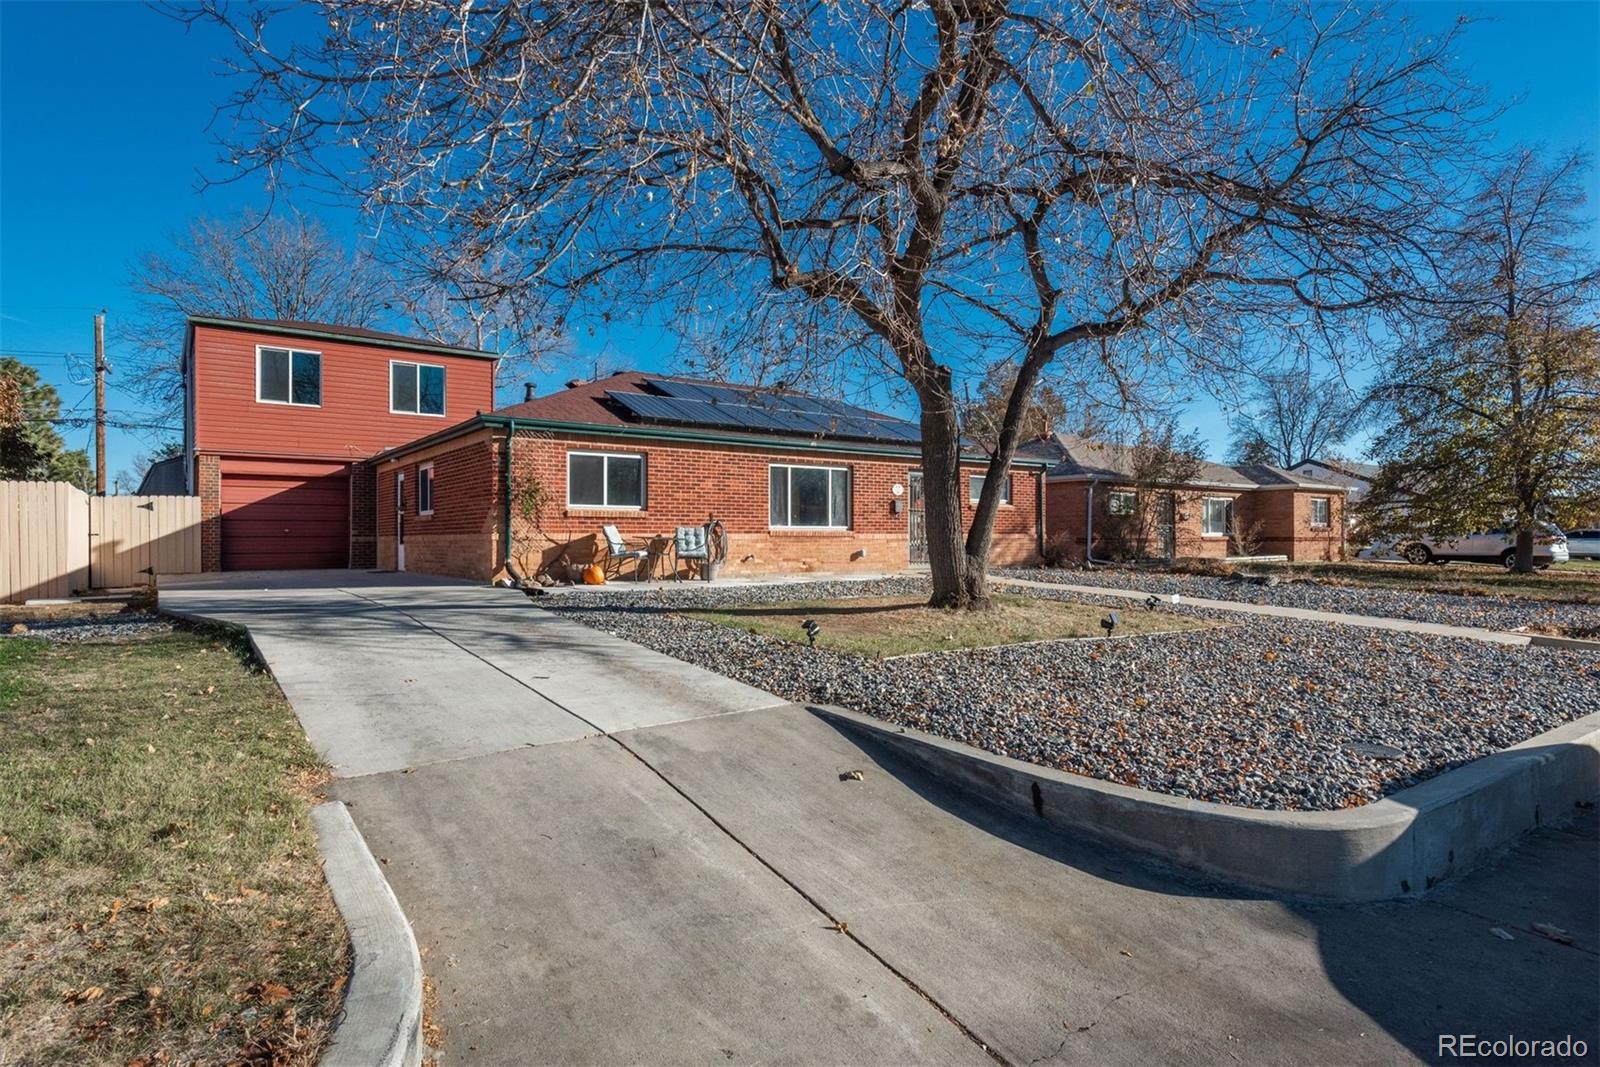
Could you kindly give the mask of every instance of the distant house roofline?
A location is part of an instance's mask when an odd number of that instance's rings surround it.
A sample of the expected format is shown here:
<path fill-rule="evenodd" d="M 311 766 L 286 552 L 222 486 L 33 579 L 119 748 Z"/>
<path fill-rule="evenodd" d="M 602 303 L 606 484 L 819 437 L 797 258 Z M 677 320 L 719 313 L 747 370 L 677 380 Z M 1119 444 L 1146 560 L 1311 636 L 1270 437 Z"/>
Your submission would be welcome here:
<path fill-rule="evenodd" d="M 196 325 L 236 329 L 291 337 L 359 344 L 430 354 L 493 360 L 501 359 L 500 354 L 444 344 L 434 341 L 360 327 L 289 320 L 193 315 L 187 318 L 191 332 Z"/>

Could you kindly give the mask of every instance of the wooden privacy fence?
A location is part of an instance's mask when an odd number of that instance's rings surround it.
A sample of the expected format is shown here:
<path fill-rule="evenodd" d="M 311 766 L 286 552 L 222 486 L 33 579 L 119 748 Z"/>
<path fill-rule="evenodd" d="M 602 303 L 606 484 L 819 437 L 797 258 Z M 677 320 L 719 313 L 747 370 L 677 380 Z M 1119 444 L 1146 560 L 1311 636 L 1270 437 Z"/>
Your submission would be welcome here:
<path fill-rule="evenodd" d="M 113 588 L 142 584 L 162 575 L 192 573 L 200 571 L 200 502 L 196 496 L 127 496 L 93 497 L 64 482 L 0 482 L 0 602 L 19 602 L 34 598 L 63 597 L 93 588 Z"/>

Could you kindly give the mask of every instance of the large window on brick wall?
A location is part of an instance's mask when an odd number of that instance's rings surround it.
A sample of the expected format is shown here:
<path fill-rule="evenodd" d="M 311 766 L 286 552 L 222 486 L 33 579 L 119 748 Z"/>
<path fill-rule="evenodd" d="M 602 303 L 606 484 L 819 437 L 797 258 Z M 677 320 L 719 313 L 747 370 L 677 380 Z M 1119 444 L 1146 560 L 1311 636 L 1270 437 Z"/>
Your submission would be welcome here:
<path fill-rule="evenodd" d="M 1208 497 L 1203 500 L 1202 515 L 1202 533 L 1207 536 L 1223 536 L 1231 533 L 1233 525 L 1233 499 L 1225 497 Z"/>
<path fill-rule="evenodd" d="M 850 471 L 846 468 L 785 465 L 772 465 L 769 469 L 769 521 L 772 528 L 811 528 L 844 529 L 849 527 L 850 505 Z"/>
<path fill-rule="evenodd" d="M 568 452 L 568 506 L 642 510 L 645 503 L 645 459 L 640 453 Z"/>
<path fill-rule="evenodd" d="M 1329 497 L 1315 497 L 1310 499 L 1310 527 L 1315 528 L 1326 528 L 1330 526 L 1331 506 Z"/>

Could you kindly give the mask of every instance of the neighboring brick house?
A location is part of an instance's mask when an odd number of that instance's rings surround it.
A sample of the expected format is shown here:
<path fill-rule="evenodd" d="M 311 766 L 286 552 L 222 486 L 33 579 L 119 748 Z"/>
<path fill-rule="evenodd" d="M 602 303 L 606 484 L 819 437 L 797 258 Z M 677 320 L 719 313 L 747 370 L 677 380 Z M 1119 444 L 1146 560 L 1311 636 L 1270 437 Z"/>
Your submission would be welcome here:
<path fill-rule="evenodd" d="M 730 544 L 724 572 L 730 575 L 897 571 L 918 558 L 919 455 L 915 425 L 831 401 L 670 376 L 622 372 L 472 418 L 376 456 L 378 566 L 485 579 L 504 569 L 508 536 L 521 574 L 561 561 L 582 565 L 605 555 L 601 525 L 613 523 L 634 546 L 716 518 L 725 526 Z M 1038 561 L 1042 534 L 1041 478 L 1048 461 L 1025 458 L 1015 466 L 995 526 L 992 559 L 1004 565 Z M 965 472 L 969 485 L 982 476 L 986 458 L 975 452 Z M 530 488 L 542 502 L 534 522 L 523 515 Z"/>
<path fill-rule="evenodd" d="M 375 331 L 312 323 L 196 316 L 189 319 L 183 363 L 186 389 L 184 480 L 202 501 L 202 565 L 205 570 L 373 566 L 373 478 L 363 459 L 493 406 L 495 355 Z"/>
<path fill-rule="evenodd" d="M 1046 525 L 1056 552 L 1081 560 L 1092 543 L 1094 557 L 1217 558 L 1244 555 L 1283 555 L 1292 560 L 1336 560 L 1345 555 L 1345 487 L 1262 464 L 1228 466 L 1201 461 L 1193 475 L 1180 484 L 1145 487 L 1155 500 L 1138 498 L 1135 451 L 1124 444 L 1092 442 L 1066 433 L 1049 439 L 1059 459 L 1046 476 Z"/>

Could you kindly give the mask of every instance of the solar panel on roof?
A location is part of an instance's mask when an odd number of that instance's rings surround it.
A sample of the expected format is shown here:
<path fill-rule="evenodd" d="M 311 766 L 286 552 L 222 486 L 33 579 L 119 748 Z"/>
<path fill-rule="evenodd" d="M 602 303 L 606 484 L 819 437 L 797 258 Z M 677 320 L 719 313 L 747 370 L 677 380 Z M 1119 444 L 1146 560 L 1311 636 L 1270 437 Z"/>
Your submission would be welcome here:
<path fill-rule="evenodd" d="M 771 411 L 791 411 L 811 414 L 832 415 L 886 421 L 878 413 L 839 401 L 802 394 L 759 389 L 653 379 L 645 379 L 643 384 L 673 398 L 704 401 L 716 404 L 733 404 L 753 406 Z"/>
<path fill-rule="evenodd" d="M 875 417 L 825 414 L 780 409 L 772 410 L 748 403 L 711 402 L 702 400 L 608 391 L 607 396 L 637 417 L 655 422 L 812 436 L 856 438 L 870 440 L 915 443 L 920 437 L 917 426 L 906 422 Z"/>

